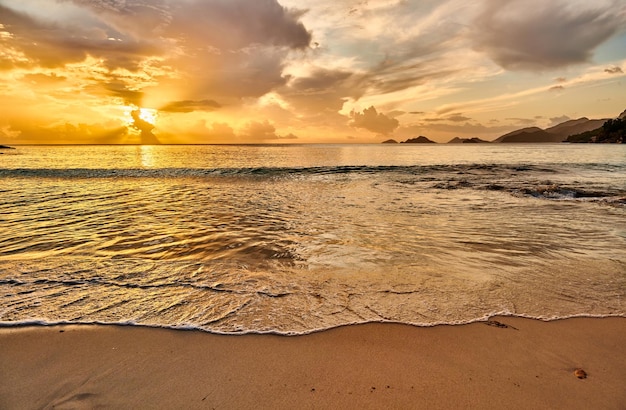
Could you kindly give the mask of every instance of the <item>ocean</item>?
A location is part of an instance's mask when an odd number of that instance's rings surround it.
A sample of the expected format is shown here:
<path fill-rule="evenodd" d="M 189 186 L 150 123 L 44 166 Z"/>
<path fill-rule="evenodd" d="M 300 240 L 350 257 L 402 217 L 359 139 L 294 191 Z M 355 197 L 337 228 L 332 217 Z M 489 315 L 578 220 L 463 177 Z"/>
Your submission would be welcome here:
<path fill-rule="evenodd" d="M 252 333 L 303 334 L 339 326 L 370 322 L 390 322 L 426 326 L 469 323 L 500 314 L 548 320 L 577 317 L 626 316 L 626 145 L 570 144 L 375 144 L 369 145 L 209 145 L 187 146 L 21 146 L 0 155 L 0 325 L 98 323 L 190 329 L 229 334 Z"/>

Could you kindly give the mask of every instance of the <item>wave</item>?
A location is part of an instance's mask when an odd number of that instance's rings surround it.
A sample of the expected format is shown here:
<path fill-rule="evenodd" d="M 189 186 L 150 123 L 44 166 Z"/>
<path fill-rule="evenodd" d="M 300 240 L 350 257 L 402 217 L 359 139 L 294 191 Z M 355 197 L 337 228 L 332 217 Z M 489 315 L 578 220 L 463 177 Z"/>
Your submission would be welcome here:
<path fill-rule="evenodd" d="M 449 165 L 379 166 L 358 165 L 306 167 L 254 167 L 232 168 L 123 168 L 119 169 L 85 168 L 72 168 L 68 169 L 50 168 L 24 168 L 0 169 L 0 178 L 97 178 L 154 178 L 209 177 L 256 176 L 261 177 L 305 175 L 324 175 L 362 173 L 368 174 L 385 173 L 409 174 L 411 175 L 438 172 L 460 172 L 465 173 L 474 171 L 509 172 L 520 172 L 529 171 L 558 173 L 558 169 L 548 168 L 544 166 L 526 165 L 471 164 L 464 165 Z"/>
<path fill-rule="evenodd" d="M 509 193 L 515 196 L 528 197 L 539 199 L 568 201 L 566 200 L 575 200 L 591 202 L 603 202 L 608 204 L 617 206 L 626 205 L 626 190 L 618 189 L 591 189 L 556 183 L 549 181 L 528 181 L 511 183 L 505 184 L 480 181 L 476 182 L 470 182 L 466 180 L 452 180 L 434 184 L 432 188 L 449 190 L 460 189 L 472 189 L 492 191 L 500 191 Z"/>
<path fill-rule="evenodd" d="M 489 275 L 474 275 L 467 265 L 464 272 L 445 267 L 391 266 L 369 271 L 346 269 L 307 268 L 301 269 L 273 267 L 266 270 L 253 270 L 216 263 L 197 263 L 114 259 L 110 260 L 75 258 L 49 259 L 0 262 L 0 288 L 5 295 L 0 313 L 0 325 L 113 324 L 199 330 L 226 334 L 269 333 L 291 335 L 306 334 L 341 326 L 368 323 L 399 323 L 423 327 L 464 324 L 488 319 L 493 316 L 516 316 L 544 320 L 553 320 L 571 317 L 605 317 L 626 315 L 621 305 L 624 264 L 618 261 L 577 259 L 573 261 L 563 258 L 526 268 L 501 268 Z M 589 281 L 589 271 L 596 272 L 593 282 Z"/>
<path fill-rule="evenodd" d="M 303 167 L 259 167 L 225 168 L 79 168 L 62 169 L 54 168 L 24 168 L 0 169 L 0 178 L 59 180 L 97 180 L 124 179 L 128 180 L 157 179 L 163 180 L 190 179 L 211 180 L 215 179 L 242 180 L 291 180 L 340 177 L 345 176 L 359 178 L 376 176 L 398 183 L 413 185 L 424 182 L 431 184 L 426 188 L 447 190 L 458 189 L 468 189 L 506 192 L 515 196 L 523 196 L 549 200 L 571 200 L 591 202 L 601 202 L 620 207 L 626 205 L 626 190 L 616 177 L 624 167 L 607 164 L 590 163 L 565 166 L 561 164 L 458 164 L 397 166 L 391 165 L 370 166 L 366 165 Z M 570 174 L 578 175 L 582 172 L 591 174 L 582 180 L 571 179 Z M 598 172 L 603 174 L 599 179 Z"/>
<path fill-rule="evenodd" d="M 0 328 L 15 328 L 40 326 L 44 327 L 59 326 L 88 326 L 92 325 L 111 326 L 120 326 L 189 331 L 197 331 L 220 335 L 268 335 L 291 336 L 302 336 L 322 332 L 336 328 L 361 325 L 371 323 L 397 324 L 417 327 L 428 328 L 440 326 L 461 326 L 476 323 L 494 324 L 501 327 L 500 322 L 493 322 L 494 317 L 512 317 L 549 322 L 580 318 L 602 319 L 607 318 L 626 318 L 626 314 L 579 314 L 544 316 L 536 316 L 515 314 L 505 311 L 501 312 L 495 312 L 469 320 L 446 322 L 409 322 L 389 320 L 375 320 L 359 321 L 309 329 L 301 331 L 257 330 L 251 329 L 239 331 L 221 331 L 214 329 L 208 329 L 201 326 L 184 324 L 178 325 L 165 325 L 145 324 L 134 321 L 74 321 L 66 320 L 54 321 L 38 320 L 8 321 L 0 321 Z"/>

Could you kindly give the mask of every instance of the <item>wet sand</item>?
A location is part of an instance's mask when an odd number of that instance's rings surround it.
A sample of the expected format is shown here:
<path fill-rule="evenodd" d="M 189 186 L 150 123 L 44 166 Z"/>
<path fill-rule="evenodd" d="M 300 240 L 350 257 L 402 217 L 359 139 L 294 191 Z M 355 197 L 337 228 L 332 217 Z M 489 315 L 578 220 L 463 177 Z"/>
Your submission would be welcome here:
<path fill-rule="evenodd" d="M 581 318 L 547 322 L 517 318 L 498 317 L 491 326 L 484 323 L 426 328 L 389 324 L 372 324 L 344 327 L 298 337 L 266 335 L 224 336 L 200 332 L 100 325 L 0 328 L 0 409 L 67 408 L 200 408 L 204 409 L 293 408 L 429 408 L 532 409 L 551 408 L 584 409 L 626 409 L 626 318 Z M 586 379 L 578 379 L 573 372 L 579 368 L 587 373 Z"/>

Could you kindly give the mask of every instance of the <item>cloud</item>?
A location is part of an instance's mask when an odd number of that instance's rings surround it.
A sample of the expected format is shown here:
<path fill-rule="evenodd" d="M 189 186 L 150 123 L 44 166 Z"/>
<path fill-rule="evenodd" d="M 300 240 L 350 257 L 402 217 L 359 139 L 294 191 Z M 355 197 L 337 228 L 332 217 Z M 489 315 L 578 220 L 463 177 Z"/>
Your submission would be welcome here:
<path fill-rule="evenodd" d="M 341 110 L 347 98 L 346 96 L 350 94 L 354 78 L 352 73 L 348 71 L 328 69 L 314 68 L 310 73 L 291 79 L 286 86 L 278 90 L 282 98 L 296 110 L 301 113 L 305 113 L 309 115 L 315 115 L 324 112 L 337 112 Z"/>
<path fill-rule="evenodd" d="M 309 46 L 311 35 L 299 20 L 300 12 L 288 10 L 282 6 L 275 0 L 261 0 L 257 1 L 241 0 L 186 0 L 183 7 L 177 7 L 176 2 L 172 1 L 175 6 L 171 7 L 172 13 L 171 23 L 165 27 L 164 33 L 172 37 L 184 33 L 186 40 L 194 46 L 209 46 L 221 51 L 237 51 L 258 44 L 269 46 L 282 46 L 294 49 L 303 49 Z"/>
<path fill-rule="evenodd" d="M 471 120 L 471 118 L 463 116 L 464 115 L 458 114 L 454 114 L 444 118 L 448 121 L 455 122 L 465 122 Z"/>
<path fill-rule="evenodd" d="M 387 113 L 387 116 L 391 118 L 395 118 L 403 115 L 407 113 L 406 112 L 402 110 L 394 110 Z"/>
<path fill-rule="evenodd" d="M 220 138 L 221 139 L 231 140 L 235 139 L 235 135 L 234 131 L 232 127 L 225 123 L 213 123 L 211 127 L 211 136 Z"/>
<path fill-rule="evenodd" d="M 550 123 L 549 127 L 551 127 L 562 123 L 567 121 L 571 120 L 571 118 L 565 115 L 561 115 L 563 116 L 553 117 L 550 118 Z"/>
<path fill-rule="evenodd" d="M 462 115 L 462 114 L 458 113 L 454 113 L 446 117 L 428 118 L 421 120 L 427 123 L 433 123 L 449 121 L 450 122 L 464 122 L 471 121 L 471 118 Z"/>
<path fill-rule="evenodd" d="M 516 122 L 514 123 L 519 124 L 525 126 L 533 125 L 536 123 L 536 119 L 522 118 L 506 118 L 506 120 Z"/>
<path fill-rule="evenodd" d="M 143 95 L 126 95 L 127 90 L 145 94 L 149 91 L 156 95 L 160 93 L 157 83 L 168 84 L 170 94 L 179 94 L 172 100 L 198 101 L 216 98 L 234 103 L 245 97 L 259 97 L 289 80 L 282 74 L 287 56 L 291 50 L 304 50 L 309 46 L 311 35 L 299 20 L 302 12 L 284 8 L 275 0 L 252 1 L 246 0 L 149 0 L 116 1 L 108 0 L 35 0 L 27 2 L 8 2 L 0 5 L 3 33 L 0 37 L 0 68 L 60 68 L 91 59 L 101 65 L 92 69 L 99 76 L 91 78 L 91 82 L 102 82 L 105 76 L 112 85 L 107 87 L 112 95 L 137 104 Z M 119 70 L 137 74 L 133 77 Z"/>
<path fill-rule="evenodd" d="M 626 6 L 622 0 L 526 0 L 481 0 L 477 2 L 393 0 L 0 0 L 0 112 L 5 120 L 18 122 L 10 130 L 25 130 L 18 138 L 25 139 L 37 133 L 35 126 L 22 128 L 31 116 L 40 128 L 51 130 L 61 124 L 104 122 L 101 130 L 90 131 L 91 135 L 112 133 L 111 140 L 131 142 L 156 134 L 162 142 L 210 142 L 277 141 L 298 136 L 317 142 L 335 142 L 353 134 L 364 142 L 370 133 L 399 135 L 403 127 L 417 122 L 431 138 L 478 132 L 493 116 L 512 127 L 518 122 L 504 121 L 504 117 L 532 117 L 539 111 L 547 117 L 561 114 L 536 97 L 567 87 L 573 111 L 588 113 L 582 104 L 606 96 L 618 101 L 615 87 L 586 87 L 582 85 L 607 83 L 622 74 L 624 55 L 616 34 L 625 35 Z M 158 120 L 158 131 L 129 118 L 129 106 L 155 108 L 167 113 Z M 502 70 L 545 70 L 564 67 L 568 69 L 528 76 Z M 597 64 L 572 68 L 568 65 L 593 59 L 598 46 L 603 45 Z M 83 141 L 79 133 L 64 130 L 62 136 Z M 607 109 L 596 104 L 595 112 Z"/>
<path fill-rule="evenodd" d="M 141 106 L 144 95 L 143 92 L 131 89 L 125 84 L 121 82 L 110 82 L 101 84 L 103 88 L 107 91 L 107 94 L 122 98 L 126 104 Z"/>
<path fill-rule="evenodd" d="M 384 60 L 364 73 L 356 76 L 351 96 L 357 100 L 366 94 L 387 94 L 398 92 L 452 76 L 461 72 L 461 68 L 448 64 L 442 59 L 426 56 L 432 51 L 418 57 L 413 53 L 397 54 L 394 59 L 389 58 Z"/>
<path fill-rule="evenodd" d="M 548 91 L 561 91 L 565 89 L 565 87 L 561 85 L 557 85 L 549 88 Z"/>
<path fill-rule="evenodd" d="M 249 121 L 244 127 L 239 138 L 245 141 L 263 141 L 276 140 L 297 139 L 298 137 L 291 133 L 284 135 L 277 135 L 275 126 L 267 120 L 261 122 L 257 121 Z"/>
<path fill-rule="evenodd" d="M 172 7 L 171 22 L 163 30 L 163 35 L 172 40 L 179 50 L 164 62 L 176 68 L 193 88 L 186 86 L 186 94 L 180 99 L 199 100 L 210 98 L 230 105 L 239 103 L 242 99 L 260 97 L 288 83 L 289 77 L 283 75 L 286 60 L 291 51 L 301 51 L 309 46 L 311 35 L 299 20 L 299 14 L 283 7 L 275 0 L 252 1 L 244 0 L 210 0 L 206 1 L 188 0 L 180 6 Z"/>
<path fill-rule="evenodd" d="M 45 5 L 38 8 L 37 2 L 25 2 L 21 4 L 14 4 L 15 9 L 0 4 L 0 13 L 3 25 L 10 36 L 0 38 L 5 48 L 12 50 L 11 54 L 4 54 L 2 65 L 9 67 L 41 67 L 54 68 L 82 61 L 89 55 L 98 58 L 102 58 L 106 66 L 112 69 L 121 67 L 133 70 L 138 68 L 139 63 L 147 56 L 160 54 L 158 37 L 154 36 L 142 38 L 125 35 L 101 19 L 95 14 L 70 2 L 55 2 L 47 2 L 54 12 L 50 14 Z M 109 41 L 112 37 L 118 38 L 122 41 Z"/>
<path fill-rule="evenodd" d="M 11 126 L 10 125 L 6 125 L 4 126 L 0 126 L 0 136 L 3 140 L 5 139 L 12 140 L 17 138 L 21 133 L 21 131 L 17 130 L 13 130 Z"/>
<path fill-rule="evenodd" d="M 154 125 L 144 120 L 140 117 L 141 111 L 139 110 L 132 110 L 131 115 L 133 122 L 132 126 L 137 129 L 141 132 L 141 144 L 149 145 L 153 145 L 160 144 L 160 142 L 156 136 L 151 132 L 155 127 Z"/>
<path fill-rule="evenodd" d="M 159 109 L 159 111 L 181 113 L 189 113 L 195 111 L 213 111 L 220 108 L 222 106 L 214 100 L 201 100 L 197 101 L 187 100 L 182 101 L 174 101 L 167 104 Z"/>
<path fill-rule="evenodd" d="M 13 120 L 11 124 L 4 126 L 0 126 L 0 138 L 13 138 L 19 141 L 19 143 L 35 143 L 68 144 L 76 143 L 81 144 L 100 144 L 123 143 L 137 143 L 138 141 L 128 137 L 128 128 L 124 126 L 98 123 L 87 124 L 83 123 L 74 124 L 68 123 L 63 123 L 50 126 L 45 126 L 41 123 L 33 122 L 32 117 L 24 120 Z"/>
<path fill-rule="evenodd" d="M 202 119 L 199 120 L 192 126 L 183 131 L 181 130 L 176 133 L 179 135 L 190 136 L 192 141 L 207 143 L 235 143 L 239 142 L 233 128 L 229 124 L 221 122 L 214 122 L 207 126 L 207 120 Z"/>
<path fill-rule="evenodd" d="M 38 73 L 34 73 L 32 74 L 25 74 L 22 79 L 27 82 L 38 85 L 48 85 L 57 84 L 66 81 L 67 77 L 59 75 L 55 73 L 48 74 Z"/>
<path fill-rule="evenodd" d="M 401 92 L 447 78 L 454 74 L 469 73 L 468 67 L 467 44 L 462 41 L 466 23 L 458 21 L 470 7 L 458 1 L 371 0 L 358 2 L 345 0 L 322 0 L 310 3 L 310 8 L 302 18 L 313 29 L 314 39 L 322 45 L 321 50 L 315 50 L 315 54 L 327 57 L 326 67 L 340 68 L 352 73 L 350 92 L 344 95 L 354 100 L 373 95 L 377 96 Z M 303 4 L 297 0 L 285 0 L 289 4 Z M 350 13 L 356 6 L 359 12 Z"/>
<path fill-rule="evenodd" d="M 247 123 L 242 132 L 243 137 L 247 139 L 256 140 L 269 140 L 277 138 L 276 135 L 276 128 L 267 120 L 262 122 L 252 121 Z"/>
<path fill-rule="evenodd" d="M 590 61 L 595 49 L 614 35 L 626 27 L 626 17 L 622 2 L 616 0 L 597 3 L 584 3 L 576 1 L 510 0 L 487 0 L 485 8 L 475 20 L 473 36 L 477 49 L 483 51 L 501 67 L 512 70 L 542 70 L 559 68 Z"/>
<path fill-rule="evenodd" d="M 350 123 L 351 127 L 367 129 L 369 131 L 385 135 L 392 133 L 399 126 L 399 122 L 396 118 L 391 118 L 382 113 L 378 113 L 375 107 L 372 106 L 363 110 L 363 113 L 352 111 L 349 116 L 353 119 Z"/>

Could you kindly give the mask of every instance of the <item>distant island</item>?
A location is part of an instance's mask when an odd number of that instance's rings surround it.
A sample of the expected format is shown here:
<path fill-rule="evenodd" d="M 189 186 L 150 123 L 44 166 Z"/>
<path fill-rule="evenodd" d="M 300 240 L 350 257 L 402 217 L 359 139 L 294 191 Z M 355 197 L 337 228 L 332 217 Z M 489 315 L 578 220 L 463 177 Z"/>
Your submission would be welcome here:
<path fill-rule="evenodd" d="M 488 141 L 477 137 L 467 138 L 456 137 L 449 141 L 448 144 L 485 143 L 560 143 L 564 142 L 571 143 L 626 143 L 626 110 L 616 118 L 610 119 L 591 119 L 584 117 L 567 121 L 545 129 L 537 127 L 528 127 L 513 131 L 503 135 L 492 141 Z M 425 143 L 437 143 L 424 136 L 420 136 L 401 142 L 406 144 Z M 382 143 L 398 143 L 393 139 L 388 139 Z"/>
<path fill-rule="evenodd" d="M 424 143 L 435 143 L 435 141 L 433 141 L 424 136 L 419 136 L 419 137 L 408 139 L 406 141 L 400 142 L 403 143 L 407 144 Z"/>
<path fill-rule="evenodd" d="M 4 145 L 0 145 L 0 149 L 14 149 L 16 148 L 12 147 Z"/>
<path fill-rule="evenodd" d="M 456 137 L 449 141 L 448 140 L 448 144 L 457 144 L 461 143 L 465 144 L 470 143 L 490 143 L 490 141 L 487 141 L 476 137 L 468 138 L 464 138 Z"/>

